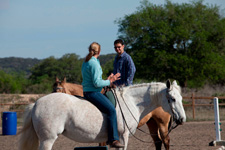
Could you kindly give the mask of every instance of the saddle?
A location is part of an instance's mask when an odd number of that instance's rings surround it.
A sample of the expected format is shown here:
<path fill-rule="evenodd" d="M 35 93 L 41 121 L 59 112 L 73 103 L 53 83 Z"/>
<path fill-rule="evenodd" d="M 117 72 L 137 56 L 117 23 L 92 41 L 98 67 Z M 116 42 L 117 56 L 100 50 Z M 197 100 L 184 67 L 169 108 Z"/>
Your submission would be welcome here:
<path fill-rule="evenodd" d="M 84 100 L 88 100 L 86 98 L 78 95 L 72 95 L 78 98 Z"/>
<path fill-rule="evenodd" d="M 111 102 L 114 106 L 115 108 L 116 106 L 116 102 L 115 97 L 111 89 L 109 92 L 108 90 L 105 94 L 105 95 Z"/>
<path fill-rule="evenodd" d="M 107 97 L 114 106 L 115 108 L 116 106 L 116 102 L 115 97 L 111 89 L 105 89 L 104 95 Z M 76 97 L 83 100 L 88 100 L 86 98 L 81 96 L 75 95 L 74 96 Z"/>

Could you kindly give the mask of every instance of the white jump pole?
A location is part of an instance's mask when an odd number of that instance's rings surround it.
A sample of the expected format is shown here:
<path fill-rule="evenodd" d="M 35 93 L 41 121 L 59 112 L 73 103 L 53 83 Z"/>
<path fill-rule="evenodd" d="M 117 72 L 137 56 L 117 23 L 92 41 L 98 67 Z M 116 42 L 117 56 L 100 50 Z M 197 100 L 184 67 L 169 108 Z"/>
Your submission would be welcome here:
<path fill-rule="evenodd" d="M 218 146 L 225 145 L 225 141 L 223 141 L 221 140 L 221 136 L 220 131 L 221 133 L 220 125 L 221 125 L 220 121 L 219 108 L 218 98 L 216 97 L 215 96 L 213 100 L 214 102 L 214 114 L 215 120 L 216 136 L 216 141 L 213 141 L 208 144 L 211 146 Z"/>
<path fill-rule="evenodd" d="M 221 125 L 220 120 L 219 110 L 218 99 L 217 97 L 214 97 L 213 101 L 214 99 L 214 111 L 215 121 L 216 135 L 216 141 L 221 141 L 221 137 L 220 130 L 221 132 L 220 125 Z"/>

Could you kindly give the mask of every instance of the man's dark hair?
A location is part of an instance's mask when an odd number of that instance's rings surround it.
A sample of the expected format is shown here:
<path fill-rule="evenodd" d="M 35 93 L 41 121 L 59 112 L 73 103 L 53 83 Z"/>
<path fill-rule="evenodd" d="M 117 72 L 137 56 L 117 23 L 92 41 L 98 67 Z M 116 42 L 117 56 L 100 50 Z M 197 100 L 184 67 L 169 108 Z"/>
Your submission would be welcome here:
<path fill-rule="evenodd" d="M 114 41 L 114 45 L 120 43 L 121 45 L 125 45 L 124 44 L 123 40 L 119 39 L 118 39 Z"/>

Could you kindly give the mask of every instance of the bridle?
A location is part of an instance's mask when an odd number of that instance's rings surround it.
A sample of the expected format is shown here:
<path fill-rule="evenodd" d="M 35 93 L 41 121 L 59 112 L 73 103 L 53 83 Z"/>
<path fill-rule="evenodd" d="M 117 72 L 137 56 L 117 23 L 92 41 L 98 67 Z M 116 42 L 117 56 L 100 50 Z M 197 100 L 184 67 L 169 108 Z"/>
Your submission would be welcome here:
<path fill-rule="evenodd" d="M 179 125 L 179 123 L 178 125 L 174 120 L 175 116 L 175 112 L 176 112 L 174 108 L 173 109 L 172 104 L 173 100 L 175 103 L 175 99 L 171 98 L 171 96 L 169 96 L 169 91 L 172 91 L 168 89 L 167 89 L 166 93 L 166 97 L 168 101 L 168 103 L 170 107 L 172 114 L 171 121 L 171 125 L 168 131 L 168 134 Z M 174 122 L 177 124 L 174 126 L 173 127 Z"/>
<path fill-rule="evenodd" d="M 62 90 L 62 93 L 66 93 L 66 92 L 65 88 L 61 85 L 61 81 L 57 82 L 57 85 L 59 85 L 59 84 L 63 87 L 59 87 L 57 86 L 53 88 L 53 92 L 57 92 L 57 90 Z"/>

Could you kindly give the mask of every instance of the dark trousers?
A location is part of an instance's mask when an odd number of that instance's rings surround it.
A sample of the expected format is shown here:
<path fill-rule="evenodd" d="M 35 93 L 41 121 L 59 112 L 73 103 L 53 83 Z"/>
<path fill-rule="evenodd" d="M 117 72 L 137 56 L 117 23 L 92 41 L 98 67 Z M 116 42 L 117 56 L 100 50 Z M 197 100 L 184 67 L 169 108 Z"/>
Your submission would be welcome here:
<path fill-rule="evenodd" d="M 119 140 L 118 131 L 117 122 L 117 118 L 116 111 L 113 105 L 108 98 L 99 92 L 84 92 L 84 97 L 98 108 L 99 110 L 107 115 L 108 131 L 108 142 L 111 142 L 115 140 Z"/>

